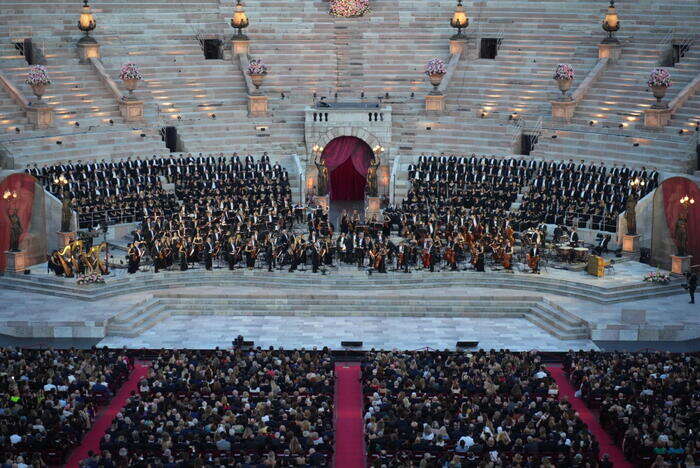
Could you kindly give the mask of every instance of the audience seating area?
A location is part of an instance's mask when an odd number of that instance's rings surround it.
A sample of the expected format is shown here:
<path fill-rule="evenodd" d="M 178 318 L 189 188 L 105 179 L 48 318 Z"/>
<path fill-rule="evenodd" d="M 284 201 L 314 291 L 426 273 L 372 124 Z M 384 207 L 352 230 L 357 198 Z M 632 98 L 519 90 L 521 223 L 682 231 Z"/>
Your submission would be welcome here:
<path fill-rule="evenodd" d="M 627 459 L 637 466 L 643 467 L 682 466 L 696 466 L 700 460 L 699 419 L 700 390 L 698 378 L 698 356 L 689 354 L 608 352 L 569 352 L 564 359 L 564 369 L 571 381 L 579 390 L 580 396 L 589 407 L 599 412 L 600 423 L 622 449 Z"/>
<path fill-rule="evenodd" d="M 79 350 L 18 350 L 0 347 L 0 462 L 10 459 L 18 463 L 22 461 L 33 466 L 58 465 L 62 464 L 68 451 L 80 444 L 82 437 L 90 428 L 97 411 L 108 403 L 114 393 L 130 375 L 131 361 L 123 352 L 103 349 Z"/>
<path fill-rule="evenodd" d="M 567 401 L 558 401 L 558 388 L 541 365 L 540 358 L 536 353 L 515 353 L 494 350 L 469 353 L 409 352 L 382 352 L 370 354 L 363 369 L 363 380 L 366 403 L 365 424 L 368 458 L 372 466 L 399 466 L 411 462 L 427 466 L 578 466 L 597 459 L 598 444 Z M 420 460 L 429 460 L 426 465 Z"/>
<path fill-rule="evenodd" d="M 139 383 L 139 393 L 130 398 L 125 407 L 117 416 L 100 443 L 102 453 L 86 461 L 86 467 L 99 466 L 100 461 L 109 458 L 119 466 L 146 466 L 146 463 L 186 467 L 188 462 L 208 466 L 229 466 L 239 463 L 250 466 L 329 466 L 333 446 L 333 368 L 329 351 L 267 351 L 263 350 L 247 351 L 182 351 L 162 351 L 151 367 L 148 377 Z"/>

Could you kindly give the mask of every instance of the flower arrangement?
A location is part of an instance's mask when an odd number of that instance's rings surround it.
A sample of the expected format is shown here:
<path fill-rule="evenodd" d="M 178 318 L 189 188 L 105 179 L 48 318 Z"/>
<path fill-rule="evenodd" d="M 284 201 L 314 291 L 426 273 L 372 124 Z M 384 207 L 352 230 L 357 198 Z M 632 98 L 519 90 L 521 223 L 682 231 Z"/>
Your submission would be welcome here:
<path fill-rule="evenodd" d="M 559 63 L 556 68 L 553 77 L 554 80 L 573 80 L 575 75 L 574 69 L 571 65 L 567 64 Z"/>
<path fill-rule="evenodd" d="M 99 274 L 91 274 L 87 275 L 79 275 L 77 278 L 77 285 L 98 284 L 104 284 L 105 282 L 104 278 Z"/>
<path fill-rule="evenodd" d="M 41 65 L 32 65 L 29 69 L 25 82 L 31 86 L 44 85 L 49 85 L 51 82 L 48 75 L 48 72 L 45 66 Z"/>
<path fill-rule="evenodd" d="M 267 74 L 268 69 L 266 64 L 260 59 L 251 60 L 247 68 L 248 75 L 263 75 Z"/>
<path fill-rule="evenodd" d="M 648 87 L 665 87 L 667 88 L 671 86 L 671 76 L 669 72 L 662 68 L 654 68 L 651 73 L 647 82 Z"/>
<path fill-rule="evenodd" d="M 334 16 L 345 17 L 360 17 L 370 12 L 369 4 L 369 0 L 330 0 L 330 9 L 329 13 Z"/>
<path fill-rule="evenodd" d="M 129 80 L 141 80 L 144 78 L 141 74 L 137 65 L 133 63 L 127 63 L 121 66 L 120 73 L 120 79 L 124 81 Z"/>
<path fill-rule="evenodd" d="M 670 281 L 670 275 L 666 273 L 663 273 L 657 270 L 656 272 L 650 272 L 644 275 L 643 280 L 645 282 L 651 282 L 661 284 L 668 284 Z"/>
<path fill-rule="evenodd" d="M 425 69 L 425 74 L 429 76 L 432 75 L 444 75 L 447 71 L 445 63 L 442 59 L 434 58 L 427 62 Z"/>

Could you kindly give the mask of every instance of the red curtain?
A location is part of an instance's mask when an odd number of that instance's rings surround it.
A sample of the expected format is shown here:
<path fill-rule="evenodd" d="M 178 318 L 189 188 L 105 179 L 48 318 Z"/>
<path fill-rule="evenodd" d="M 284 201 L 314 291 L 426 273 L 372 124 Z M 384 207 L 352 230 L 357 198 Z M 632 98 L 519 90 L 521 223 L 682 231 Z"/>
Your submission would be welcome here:
<path fill-rule="evenodd" d="M 663 195 L 664 209 L 668 228 L 671 236 L 674 236 L 676 222 L 682 209 L 679 200 L 686 195 L 695 199 L 695 204 L 690 207 L 688 214 L 688 223 L 687 244 L 688 254 L 693 256 L 692 260 L 692 264 L 696 264 L 700 263 L 700 190 L 695 182 L 683 177 L 672 177 L 661 184 Z"/>
<path fill-rule="evenodd" d="M 365 192 L 366 178 L 357 172 L 350 157 L 342 164 L 330 172 L 330 200 L 363 200 Z"/>
<path fill-rule="evenodd" d="M 361 139 L 351 136 L 342 136 L 334 139 L 326 145 L 321 157 L 328 168 L 330 175 L 329 191 L 331 200 L 364 200 L 366 177 L 370 162 L 373 156 L 371 148 Z"/>
<path fill-rule="evenodd" d="M 17 173 L 9 176 L 0 183 L 0 269 L 4 269 L 6 265 L 6 260 L 4 252 L 8 250 L 10 245 L 10 238 L 9 211 L 16 209 L 21 224 L 23 228 L 23 233 L 20 239 L 20 243 L 28 235 L 31 221 L 34 196 L 35 178 L 29 175 L 22 173 Z M 8 192 L 17 192 L 17 198 L 13 198 L 5 199 L 2 195 Z"/>

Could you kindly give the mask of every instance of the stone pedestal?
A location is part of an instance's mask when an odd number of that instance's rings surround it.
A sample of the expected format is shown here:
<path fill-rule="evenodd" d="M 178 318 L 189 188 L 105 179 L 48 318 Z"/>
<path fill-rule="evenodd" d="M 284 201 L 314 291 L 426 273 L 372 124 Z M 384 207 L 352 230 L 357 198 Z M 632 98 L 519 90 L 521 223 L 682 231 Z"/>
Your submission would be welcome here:
<path fill-rule="evenodd" d="M 425 108 L 426 112 L 431 113 L 436 113 L 440 114 L 445 112 L 445 96 L 441 94 L 437 95 L 429 94 L 425 96 Z"/>
<path fill-rule="evenodd" d="M 623 246 L 622 248 L 623 252 L 628 252 L 630 253 L 639 251 L 639 240 L 642 235 L 635 235 L 623 234 Z"/>
<path fill-rule="evenodd" d="M 315 205 L 323 208 L 326 209 L 329 207 L 329 195 L 323 196 L 314 195 L 313 198 Z"/>
<path fill-rule="evenodd" d="M 375 216 L 379 214 L 381 209 L 381 201 L 380 197 L 366 197 L 366 201 L 365 214 L 366 218 L 364 219 L 368 219 L 372 216 L 375 215 Z"/>
<path fill-rule="evenodd" d="M 622 49 L 620 43 L 599 43 L 599 58 L 608 58 L 609 62 L 613 63 L 618 60 L 621 56 Z"/>
<path fill-rule="evenodd" d="M 688 271 L 691 264 L 691 260 L 692 256 L 681 256 L 671 255 L 672 263 L 671 271 L 672 273 L 681 275 Z"/>
<path fill-rule="evenodd" d="M 90 58 L 101 58 L 100 50 L 100 46 L 98 42 L 91 37 L 85 36 L 78 41 L 77 46 L 79 59 L 79 63 L 84 64 L 89 63 Z"/>
<path fill-rule="evenodd" d="M 572 100 L 566 101 L 560 101 L 550 101 L 551 105 L 552 113 L 552 119 L 557 120 L 562 120 L 568 122 L 572 119 L 577 102 Z"/>
<path fill-rule="evenodd" d="M 119 102 L 119 106 L 120 112 L 125 122 L 130 122 L 139 121 L 143 119 L 144 113 L 144 105 L 142 101 L 135 99 L 131 100 L 127 99 Z"/>
<path fill-rule="evenodd" d="M 466 46 L 467 42 L 465 37 L 465 39 L 450 39 L 450 54 L 455 54 L 462 53 L 462 54 L 464 58 Z"/>
<path fill-rule="evenodd" d="M 231 40 L 232 59 L 237 60 L 236 56 L 242 54 L 249 54 L 249 40 Z"/>
<path fill-rule="evenodd" d="M 61 248 L 66 246 L 73 241 L 76 240 L 76 232 L 59 232 L 61 231 L 57 232 L 58 240 L 58 247 Z"/>
<path fill-rule="evenodd" d="M 668 123 L 671 117 L 671 112 L 669 108 L 661 109 L 650 108 L 644 110 L 644 126 L 649 129 L 661 129 L 665 127 Z"/>
<path fill-rule="evenodd" d="M 30 266 L 29 258 L 26 251 L 19 251 L 15 252 L 11 251 L 6 251 L 5 253 L 6 263 L 5 272 L 10 273 L 21 273 Z"/>
<path fill-rule="evenodd" d="M 249 117 L 262 117 L 267 115 L 268 111 L 268 100 L 267 96 L 261 95 L 248 95 L 248 113 Z"/>
<path fill-rule="evenodd" d="M 34 129 L 44 129 L 52 126 L 53 122 L 54 108 L 50 106 L 38 105 L 36 103 L 32 103 L 34 104 L 27 108 L 27 115 L 29 122 L 33 125 Z"/>

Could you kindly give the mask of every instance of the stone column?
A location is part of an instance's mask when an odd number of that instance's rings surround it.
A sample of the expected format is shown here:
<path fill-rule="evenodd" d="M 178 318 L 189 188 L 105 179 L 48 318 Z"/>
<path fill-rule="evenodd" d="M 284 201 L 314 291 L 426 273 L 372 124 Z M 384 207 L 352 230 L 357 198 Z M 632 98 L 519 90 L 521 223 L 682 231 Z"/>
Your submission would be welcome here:
<path fill-rule="evenodd" d="M 231 41 L 232 60 L 236 61 L 237 60 L 236 56 L 241 54 L 245 55 L 249 53 L 249 40 L 235 40 L 235 39 Z"/>
<path fill-rule="evenodd" d="M 79 60 L 79 63 L 84 64 L 89 63 L 91 58 L 101 58 L 100 49 L 100 45 L 95 39 L 90 36 L 84 36 L 79 40 L 77 44 Z"/>
<path fill-rule="evenodd" d="M 691 260 L 692 256 L 683 256 L 671 255 L 672 263 L 672 267 L 671 269 L 672 273 L 682 275 L 689 270 L 691 264 Z"/>
<path fill-rule="evenodd" d="M 120 112 L 125 122 L 141 121 L 144 116 L 144 104 L 142 101 L 135 99 L 127 99 L 119 102 L 119 106 Z"/>
<path fill-rule="evenodd" d="M 52 126 L 53 122 L 54 108 L 50 106 L 40 105 L 36 105 L 36 101 L 33 105 L 26 108 L 27 115 L 29 122 L 33 125 L 34 129 L 44 129 Z"/>
<path fill-rule="evenodd" d="M 642 235 L 637 235 L 623 234 L 623 246 L 622 250 L 629 253 L 638 252 L 639 250 L 639 241 Z"/>
<path fill-rule="evenodd" d="M 573 117 L 574 112 L 577 102 L 572 100 L 565 101 L 553 100 L 555 101 L 550 101 L 551 105 L 552 115 L 552 119 L 557 120 L 561 120 L 566 122 L 570 122 Z"/>
<path fill-rule="evenodd" d="M 425 111 L 428 113 L 439 114 L 444 113 L 445 109 L 445 96 L 441 94 L 437 95 L 429 94 L 425 96 Z"/>
<path fill-rule="evenodd" d="M 267 96 L 261 95 L 248 95 L 248 113 L 249 117 L 262 117 L 267 116 L 268 110 L 268 100 Z"/>
<path fill-rule="evenodd" d="M 644 126 L 648 129 L 661 129 L 665 127 L 668 123 L 671 117 L 671 112 L 669 108 L 661 109 L 652 108 L 644 109 Z"/>
<path fill-rule="evenodd" d="M 599 58 L 609 58 L 609 62 L 612 63 L 616 62 L 621 56 L 622 49 L 620 43 L 599 43 Z"/>
<path fill-rule="evenodd" d="M 5 253 L 6 263 L 5 272 L 10 273 L 20 273 L 29 267 L 29 258 L 26 251 L 6 251 Z"/>

